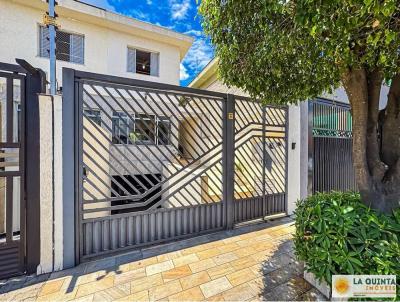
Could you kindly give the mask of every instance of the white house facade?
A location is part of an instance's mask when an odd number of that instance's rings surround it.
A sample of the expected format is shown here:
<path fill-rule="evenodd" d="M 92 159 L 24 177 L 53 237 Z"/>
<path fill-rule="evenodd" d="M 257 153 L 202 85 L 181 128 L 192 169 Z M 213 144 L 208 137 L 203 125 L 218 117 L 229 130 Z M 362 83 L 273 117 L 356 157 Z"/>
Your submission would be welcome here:
<path fill-rule="evenodd" d="M 62 68 L 67 67 L 79 70 L 113 75 L 143 80 L 179 85 L 179 66 L 181 61 L 193 42 L 192 38 L 165 28 L 111 12 L 74 0 L 59 0 L 56 10 L 58 15 L 57 22 L 59 26 L 57 38 L 57 75 L 58 87 L 62 82 Z M 37 0 L 0 0 L 0 58 L 2 62 L 15 64 L 15 58 L 21 58 L 26 60 L 32 65 L 43 70 L 48 73 L 49 68 L 47 32 L 47 28 L 43 26 L 43 18 L 48 6 L 47 1 Z M 134 60 L 136 51 L 136 61 Z"/>

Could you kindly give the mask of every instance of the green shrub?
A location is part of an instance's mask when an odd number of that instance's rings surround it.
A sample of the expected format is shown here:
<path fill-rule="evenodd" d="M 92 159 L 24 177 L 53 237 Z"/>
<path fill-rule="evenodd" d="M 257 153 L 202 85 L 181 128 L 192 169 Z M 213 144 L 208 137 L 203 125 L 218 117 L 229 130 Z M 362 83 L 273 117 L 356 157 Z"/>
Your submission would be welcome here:
<path fill-rule="evenodd" d="M 305 262 L 308 271 L 314 273 L 319 280 L 323 280 L 331 285 L 331 276 L 335 274 L 394 274 L 400 280 L 400 209 L 390 216 L 378 214 L 361 203 L 359 193 L 345 193 L 333 192 L 328 194 L 316 194 L 297 203 L 296 216 L 295 251 L 298 258 Z"/>

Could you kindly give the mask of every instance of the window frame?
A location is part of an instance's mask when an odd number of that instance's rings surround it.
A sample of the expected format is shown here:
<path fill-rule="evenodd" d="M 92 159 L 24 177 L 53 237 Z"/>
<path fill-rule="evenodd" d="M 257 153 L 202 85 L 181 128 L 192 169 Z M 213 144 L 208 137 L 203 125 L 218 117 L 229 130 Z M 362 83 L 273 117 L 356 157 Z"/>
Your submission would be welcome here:
<path fill-rule="evenodd" d="M 172 145 L 172 140 L 171 136 L 172 132 L 172 125 L 171 118 L 167 117 L 156 117 L 156 144 L 158 145 L 167 146 Z M 160 140 L 159 131 L 160 126 L 159 125 L 160 122 L 164 123 L 168 123 L 168 133 L 167 131 L 168 138 L 167 136 L 168 143 L 166 144 L 160 144 L 159 141 Z"/>
<path fill-rule="evenodd" d="M 112 116 L 112 123 L 111 127 L 113 131 L 112 135 L 112 139 L 113 145 L 129 145 L 133 146 L 137 145 L 160 146 L 168 146 L 172 145 L 172 138 L 171 140 L 172 129 L 171 125 L 172 123 L 170 117 L 159 117 L 154 115 L 143 113 L 134 113 L 128 112 L 129 116 L 123 111 L 113 111 Z M 154 140 L 140 141 L 135 140 L 133 143 L 129 138 L 130 130 L 126 124 L 130 125 L 133 121 L 133 130 L 136 134 L 136 121 L 151 121 L 152 117 L 154 122 Z M 126 138 L 125 143 L 116 142 L 114 132 L 114 118 L 125 119 L 126 123 L 120 124 L 118 130 L 119 135 L 122 130 L 120 128 L 126 128 Z M 159 122 L 166 122 L 167 120 L 169 125 L 167 134 L 168 136 L 168 144 L 160 143 L 159 132 Z M 118 141 L 125 141 L 120 138 Z M 137 116 L 142 116 L 142 118 L 138 118 Z M 128 117 L 131 116 L 132 118 Z"/>
<path fill-rule="evenodd" d="M 101 127 L 101 126 L 103 122 L 102 118 L 101 111 L 100 109 L 96 109 L 84 108 L 83 109 L 84 112 L 95 112 L 98 113 L 98 116 L 92 114 L 88 114 L 86 113 L 86 117 L 84 113 L 84 115 L 86 118 L 90 119 L 97 125 Z M 99 119 L 99 124 L 95 119 L 91 119 L 91 116 L 100 118 Z"/>
<path fill-rule="evenodd" d="M 69 61 L 56 58 L 57 61 L 66 62 L 71 64 L 84 65 L 86 61 L 85 57 L 86 53 L 85 49 L 86 43 L 86 35 L 84 34 L 68 30 L 55 30 L 71 35 L 78 36 L 82 38 L 82 62 L 77 62 L 71 61 L 72 56 L 73 57 L 77 57 L 71 55 L 71 46 L 70 48 Z M 37 46 L 38 44 L 37 51 L 37 56 L 41 58 L 49 59 L 49 53 L 47 56 L 43 56 L 41 52 L 42 47 L 42 37 L 41 32 L 42 28 L 47 28 L 47 26 L 43 24 L 39 23 L 37 23 L 38 27 L 38 37 Z M 56 45 L 57 47 L 57 43 L 56 41 Z M 57 58 L 57 53 L 56 56 Z"/>

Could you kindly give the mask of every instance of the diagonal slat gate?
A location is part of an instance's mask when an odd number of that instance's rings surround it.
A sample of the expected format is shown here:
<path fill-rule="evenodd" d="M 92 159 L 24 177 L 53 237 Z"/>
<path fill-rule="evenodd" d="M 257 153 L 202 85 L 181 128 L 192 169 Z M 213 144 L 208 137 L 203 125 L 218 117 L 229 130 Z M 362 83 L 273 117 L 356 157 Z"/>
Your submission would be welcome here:
<path fill-rule="evenodd" d="M 261 105 L 249 99 L 207 91 L 81 72 L 65 69 L 63 74 L 74 73 L 73 86 L 62 89 L 73 89 L 76 118 L 75 123 L 77 207 L 77 249 L 79 261 L 109 253 L 155 243 L 214 231 L 233 226 L 237 223 L 277 213 L 286 213 L 286 108 Z"/>
<path fill-rule="evenodd" d="M 270 215 L 281 213 L 286 211 L 286 154 L 286 116 L 287 112 L 286 108 L 270 106 L 264 106 L 251 100 L 240 97 L 236 97 L 235 104 L 235 110 L 236 114 L 235 123 L 235 200 L 234 204 L 235 210 L 235 222 L 240 222 L 263 217 Z"/>

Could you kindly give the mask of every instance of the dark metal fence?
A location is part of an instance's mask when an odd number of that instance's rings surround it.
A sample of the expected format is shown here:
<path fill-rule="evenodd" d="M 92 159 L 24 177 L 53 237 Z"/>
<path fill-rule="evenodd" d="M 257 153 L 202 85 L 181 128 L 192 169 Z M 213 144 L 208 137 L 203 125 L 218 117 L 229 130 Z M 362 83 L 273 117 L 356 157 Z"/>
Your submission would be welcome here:
<path fill-rule="evenodd" d="M 236 223 L 286 211 L 286 108 L 261 105 L 253 100 L 219 93 L 88 73 L 65 69 L 63 76 L 74 80 L 64 83 L 63 90 L 74 89 L 75 123 L 77 207 L 77 241 L 79 261 L 116 251 L 232 227 Z"/>
<path fill-rule="evenodd" d="M 342 103 L 321 100 L 309 101 L 309 158 L 312 164 L 309 171 L 309 189 L 310 193 L 321 192 L 328 192 L 333 190 L 342 191 L 357 190 L 352 159 L 352 119 L 349 105 Z"/>
<path fill-rule="evenodd" d="M 37 112 L 38 108 L 38 93 L 44 92 L 44 73 L 23 62 L 31 68 L 27 70 L 18 65 L 0 63 L 0 279 L 27 272 L 31 273 L 36 272 L 36 268 L 40 260 L 39 231 L 39 193 L 38 189 L 39 171 L 36 167 L 39 163 L 38 139 L 39 123 Z"/>

